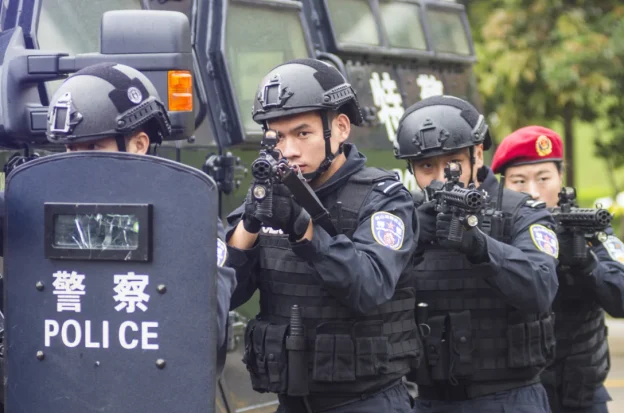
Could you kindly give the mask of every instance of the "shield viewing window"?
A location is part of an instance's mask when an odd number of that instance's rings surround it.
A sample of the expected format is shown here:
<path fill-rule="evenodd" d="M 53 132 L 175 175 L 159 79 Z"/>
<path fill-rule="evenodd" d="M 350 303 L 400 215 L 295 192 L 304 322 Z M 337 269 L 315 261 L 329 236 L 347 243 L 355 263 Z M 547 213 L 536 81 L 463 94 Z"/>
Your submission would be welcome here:
<path fill-rule="evenodd" d="M 147 261 L 151 260 L 151 205 L 137 204 L 120 205 L 116 204 L 77 204 L 45 203 L 45 232 L 44 237 L 46 258 L 61 259 L 94 260 Z"/>

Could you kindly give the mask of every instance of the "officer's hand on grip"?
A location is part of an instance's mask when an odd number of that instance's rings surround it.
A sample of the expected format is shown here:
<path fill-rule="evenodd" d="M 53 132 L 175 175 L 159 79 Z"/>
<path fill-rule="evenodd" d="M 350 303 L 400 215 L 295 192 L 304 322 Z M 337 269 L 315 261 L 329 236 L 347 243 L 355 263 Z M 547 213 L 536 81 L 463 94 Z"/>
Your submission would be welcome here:
<path fill-rule="evenodd" d="M 474 264 L 482 263 L 488 261 L 488 253 L 487 248 L 486 235 L 479 230 L 478 227 L 472 227 L 469 229 L 463 228 L 461 241 L 453 241 L 449 239 L 450 227 L 453 214 L 439 213 L 436 220 L 436 234 L 439 244 L 444 247 L 457 250 L 465 254 L 469 260 Z"/>
<path fill-rule="evenodd" d="M 588 275 L 595 269 L 598 264 L 598 260 L 595 254 L 589 248 L 585 242 L 584 245 L 584 253 L 579 256 L 575 256 L 574 252 L 578 250 L 575 246 L 574 234 L 568 231 L 564 231 L 559 233 L 558 232 L 559 250 L 559 254 L 558 258 L 560 266 L 565 266 L 570 267 L 572 274 L 581 275 Z"/>
<path fill-rule="evenodd" d="M 253 215 L 264 224 L 275 229 L 281 229 L 284 233 L 288 234 L 291 241 L 295 241 L 301 239 L 304 235 L 308 227 L 310 220 L 310 216 L 304 208 L 295 201 L 289 189 L 284 184 L 278 184 L 273 187 L 272 202 L 272 214 L 270 217 L 257 212 Z"/>
<path fill-rule="evenodd" d="M 244 210 L 242 217 L 243 226 L 246 231 L 250 233 L 256 234 L 260 231 L 261 225 L 261 221 L 255 217 L 255 215 L 257 208 L 257 203 L 254 199 L 252 195 L 252 188 L 250 188 L 247 194 L 245 199 Z"/>
<path fill-rule="evenodd" d="M 436 233 L 436 217 L 437 213 L 435 209 L 435 201 L 429 201 L 420 205 L 416 210 L 418 216 L 419 228 L 419 236 L 418 243 L 430 243 L 437 240 Z"/>

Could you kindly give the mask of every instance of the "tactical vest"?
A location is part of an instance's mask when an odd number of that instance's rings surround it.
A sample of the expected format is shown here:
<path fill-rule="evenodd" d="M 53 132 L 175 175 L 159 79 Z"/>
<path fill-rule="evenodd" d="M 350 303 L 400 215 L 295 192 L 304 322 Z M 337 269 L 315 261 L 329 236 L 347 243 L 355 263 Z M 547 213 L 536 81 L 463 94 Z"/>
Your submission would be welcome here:
<path fill-rule="evenodd" d="M 558 270 L 559 290 L 553 304 L 553 309 L 558 318 L 555 327 L 555 334 L 557 341 L 556 363 L 548 367 L 548 371 L 544 373 L 542 381 L 549 389 L 551 394 L 555 394 L 560 404 L 567 407 L 576 408 L 592 406 L 595 392 L 602 384 L 606 378 L 610 369 L 610 361 L 604 310 L 593 300 L 587 300 L 587 289 L 580 283 L 576 282 L 575 276 L 566 271 Z"/>
<path fill-rule="evenodd" d="M 343 304 L 338 296 L 332 294 L 320 284 L 314 268 L 291 251 L 288 236 L 261 232 L 259 238 L 260 257 L 259 261 L 260 271 L 257 278 L 260 291 L 260 314 L 248 324 L 246 331 L 244 361 L 251 376 L 252 385 L 255 391 L 292 395 L 290 384 L 297 378 L 289 376 L 288 364 L 295 346 L 288 338 L 292 305 L 301 306 L 305 338 L 301 341 L 299 350 L 305 351 L 305 365 L 297 374 L 305 377 L 310 395 L 337 395 L 351 397 L 374 392 L 403 377 L 419 359 L 422 347 L 415 321 L 415 292 L 404 276 L 400 279 L 392 299 L 366 315 L 359 314 Z M 400 185 L 394 174 L 374 168 L 364 168 L 350 177 L 346 184 L 322 201 L 331 213 L 333 223 L 340 232 L 351 238 L 358 224 L 358 214 L 371 193 L 382 184 L 382 188 L 391 189 L 391 185 L 383 185 L 383 181 L 394 180 Z"/>
<path fill-rule="evenodd" d="M 554 321 L 550 314 L 525 314 L 508 305 L 487 282 L 486 278 L 497 275 L 486 265 L 473 265 L 461 253 L 432 244 L 424 247 L 424 259 L 413 266 L 410 274 L 417 292 L 417 302 L 427 303 L 427 314 L 418 313 L 425 349 L 425 357 L 419 369 L 411 372 L 408 378 L 419 385 L 420 396 L 426 399 L 465 400 L 538 382 L 538 375 L 552 358 L 554 349 Z M 489 209 L 480 220 L 479 227 L 489 235 L 493 229 L 503 229 L 492 236 L 503 242 L 509 242 L 513 222 L 521 206 L 527 204 L 529 197 L 521 193 L 505 190 L 501 210 Z"/>

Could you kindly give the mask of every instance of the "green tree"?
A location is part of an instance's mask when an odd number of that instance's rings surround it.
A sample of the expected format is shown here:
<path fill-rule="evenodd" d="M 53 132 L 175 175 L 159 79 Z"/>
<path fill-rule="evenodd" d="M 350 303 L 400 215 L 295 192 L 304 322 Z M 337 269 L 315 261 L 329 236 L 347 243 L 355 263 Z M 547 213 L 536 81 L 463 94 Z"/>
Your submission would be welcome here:
<path fill-rule="evenodd" d="M 476 0 L 469 2 L 469 13 L 478 59 L 476 73 L 486 112 L 491 114 L 490 123 L 496 136 L 504 136 L 513 130 L 532 123 L 548 124 L 558 120 L 563 124 L 567 169 L 567 184 L 574 185 L 573 166 L 574 120 L 594 121 L 600 116 L 605 116 L 604 98 L 620 93 L 616 76 L 621 73 L 624 66 L 624 54 L 617 40 L 623 32 L 624 5 L 617 1 L 507 0 L 492 1 Z"/>

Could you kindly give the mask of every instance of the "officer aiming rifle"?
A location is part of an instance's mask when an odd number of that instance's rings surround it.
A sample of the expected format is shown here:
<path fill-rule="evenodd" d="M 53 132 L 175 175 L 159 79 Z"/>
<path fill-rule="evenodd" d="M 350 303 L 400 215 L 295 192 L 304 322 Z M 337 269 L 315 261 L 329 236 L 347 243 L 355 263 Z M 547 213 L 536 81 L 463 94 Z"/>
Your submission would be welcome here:
<path fill-rule="evenodd" d="M 581 261 L 587 256 L 587 242 L 596 239 L 601 242 L 605 242 L 607 238 L 606 230 L 610 225 L 613 216 L 606 210 L 598 206 L 598 208 L 579 208 L 576 203 L 576 192 L 574 188 L 570 187 L 563 187 L 559 194 L 559 198 L 558 207 L 554 208 L 552 214 L 554 218 L 563 232 L 567 232 L 572 238 L 572 247 L 571 256 L 573 261 Z"/>
<path fill-rule="evenodd" d="M 563 187 L 563 171 L 564 150 L 562 138 L 553 130 L 536 125 L 519 128 L 504 139 L 499 146 L 492 162 L 492 170 L 505 176 L 505 188 L 530 194 L 535 203 L 544 204 L 553 211 L 552 216 L 557 221 L 556 240 L 551 235 L 541 234 L 541 245 L 549 244 L 559 250 L 557 273 L 559 285 L 552 308 L 556 315 L 554 330 L 556 342 L 555 360 L 539 376 L 547 392 L 551 411 L 559 413 L 600 413 L 608 411 L 607 402 L 611 399 L 604 385 L 610 369 L 605 311 L 613 317 L 624 317 L 624 308 L 622 298 L 624 291 L 624 244 L 614 234 L 610 224 L 611 218 L 609 212 L 601 208 L 577 208 L 575 189 Z"/>
<path fill-rule="evenodd" d="M 259 157 L 251 164 L 252 175 L 254 179 L 252 186 L 252 197 L 258 204 L 258 215 L 272 217 L 274 185 L 283 183 L 292 194 L 297 202 L 309 213 L 313 220 L 325 229 L 330 235 L 334 236 L 338 233 L 330 219 L 330 215 L 307 182 L 298 165 L 289 165 L 287 159 L 283 157 L 280 151 L 275 149 L 277 142 L 277 131 L 267 129 L 261 142 L 262 147 Z"/>
<path fill-rule="evenodd" d="M 444 175 L 446 179 L 446 184 L 435 180 L 426 189 L 428 199 L 435 201 L 435 210 L 438 212 L 451 213 L 452 215 L 450 226 L 449 240 L 461 242 L 463 234 L 463 226 L 470 227 L 475 227 L 478 223 L 478 219 L 477 214 L 483 209 L 485 198 L 482 192 L 476 189 L 475 183 L 470 183 L 466 188 L 460 180 L 462 173 L 461 165 L 457 162 L 448 162 L 444 170 Z"/>

